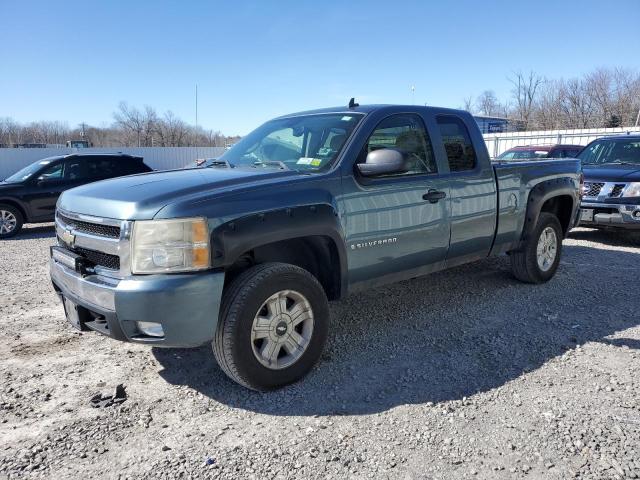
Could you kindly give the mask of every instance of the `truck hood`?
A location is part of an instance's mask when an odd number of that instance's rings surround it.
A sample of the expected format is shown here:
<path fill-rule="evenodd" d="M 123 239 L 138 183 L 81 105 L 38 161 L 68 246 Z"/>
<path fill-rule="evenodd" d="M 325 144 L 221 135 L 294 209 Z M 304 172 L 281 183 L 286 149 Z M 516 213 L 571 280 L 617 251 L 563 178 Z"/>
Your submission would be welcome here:
<path fill-rule="evenodd" d="M 193 169 L 158 172 L 117 178 L 93 183 L 65 191 L 60 197 L 57 207 L 70 212 L 106 218 L 129 220 L 151 219 L 160 209 L 172 203 L 187 200 L 195 200 L 216 193 L 230 192 L 249 185 L 268 184 L 281 179 L 299 176 L 299 172 L 268 169 L 236 168 L 232 169 L 212 168 Z"/>
<path fill-rule="evenodd" d="M 586 181 L 592 181 L 615 182 L 627 182 L 640 181 L 640 165 L 619 164 L 597 165 L 593 165 L 583 164 L 583 171 Z"/>

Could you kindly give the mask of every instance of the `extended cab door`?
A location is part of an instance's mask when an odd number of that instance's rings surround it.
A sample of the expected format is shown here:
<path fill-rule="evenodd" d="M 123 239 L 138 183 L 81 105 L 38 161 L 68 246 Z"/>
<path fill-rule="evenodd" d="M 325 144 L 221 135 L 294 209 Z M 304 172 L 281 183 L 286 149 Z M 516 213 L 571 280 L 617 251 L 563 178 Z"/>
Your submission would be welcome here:
<path fill-rule="evenodd" d="M 474 120 L 468 115 L 464 117 L 453 114 L 436 114 L 435 118 L 438 131 L 438 141 L 434 143 L 443 157 L 447 159 L 447 167 L 449 172 L 447 176 L 450 190 L 450 206 L 451 236 L 446 266 L 449 267 L 486 257 L 490 252 L 495 233 L 497 217 L 497 195 L 494 171 L 490 161 L 484 141 Z"/>
<path fill-rule="evenodd" d="M 345 163 L 343 175 L 342 219 L 346 237 L 350 285 L 375 285 L 419 275 L 441 268 L 446 257 L 449 241 L 449 196 L 448 181 L 442 178 L 436 161 L 431 140 L 422 117 L 415 113 L 399 113 L 387 116 L 377 123 L 366 137 L 355 162 Z M 364 163 L 368 152 L 382 148 L 391 148 L 399 150 L 405 155 L 408 162 L 408 170 L 403 173 L 373 177 L 362 177 L 355 167 L 355 163 Z"/>

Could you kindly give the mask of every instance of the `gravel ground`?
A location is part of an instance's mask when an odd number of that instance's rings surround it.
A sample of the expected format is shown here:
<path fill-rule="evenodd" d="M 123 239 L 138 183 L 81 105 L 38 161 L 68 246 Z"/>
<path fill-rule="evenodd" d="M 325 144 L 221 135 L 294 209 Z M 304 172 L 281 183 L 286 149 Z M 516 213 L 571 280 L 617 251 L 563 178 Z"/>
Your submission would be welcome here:
<path fill-rule="evenodd" d="M 541 287 L 521 284 L 510 277 L 507 257 L 491 259 L 427 277 L 354 295 L 332 306 L 332 325 L 328 347 L 320 365 L 302 382 L 276 392 L 264 394 L 248 391 L 228 380 L 217 366 L 208 347 L 195 350 L 163 350 L 116 342 L 93 333 L 77 333 L 65 324 L 62 308 L 52 292 L 47 273 L 48 246 L 54 242 L 51 226 L 28 228 L 23 236 L 0 244 L 0 358 L 0 478 L 384 478 L 431 479 L 472 478 L 640 478 L 640 256 L 640 250 L 612 234 L 578 229 L 565 242 L 562 266 L 554 279 Z M 93 409 L 88 401 L 95 393 L 112 391 L 121 382 L 127 387 L 128 400 L 119 406 Z"/>

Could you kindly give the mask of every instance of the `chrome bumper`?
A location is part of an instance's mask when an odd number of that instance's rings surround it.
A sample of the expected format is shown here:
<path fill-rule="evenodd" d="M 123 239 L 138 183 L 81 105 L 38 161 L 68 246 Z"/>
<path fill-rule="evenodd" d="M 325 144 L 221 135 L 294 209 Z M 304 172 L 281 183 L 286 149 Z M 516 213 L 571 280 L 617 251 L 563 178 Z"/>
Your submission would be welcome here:
<path fill-rule="evenodd" d="M 202 345 L 212 340 L 216 330 L 224 282 L 224 272 L 211 271 L 189 274 L 132 276 L 120 280 L 101 275 L 83 275 L 50 258 L 50 275 L 57 294 L 78 306 L 85 327 L 119 340 L 170 347 L 193 347 Z M 163 337 L 152 337 L 144 334 L 139 327 L 141 321 L 162 325 Z"/>
<path fill-rule="evenodd" d="M 593 219 L 590 221 L 583 220 L 581 217 L 580 225 L 589 226 L 604 226 L 624 228 L 640 229 L 640 205 L 624 204 L 601 203 L 584 201 L 581 204 L 581 209 L 592 209 L 596 210 L 601 209 L 611 210 L 611 212 L 604 212 L 598 213 L 594 212 Z"/>
<path fill-rule="evenodd" d="M 84 277 L 51 258 L 50 261 L 50 273 L 53 283 L 64 292 L 71 294 L 81 299 L 89 305 L 114 312 L 115 310 L 115 294 L 119 281 L 106 277 L 95 275 Z"/>

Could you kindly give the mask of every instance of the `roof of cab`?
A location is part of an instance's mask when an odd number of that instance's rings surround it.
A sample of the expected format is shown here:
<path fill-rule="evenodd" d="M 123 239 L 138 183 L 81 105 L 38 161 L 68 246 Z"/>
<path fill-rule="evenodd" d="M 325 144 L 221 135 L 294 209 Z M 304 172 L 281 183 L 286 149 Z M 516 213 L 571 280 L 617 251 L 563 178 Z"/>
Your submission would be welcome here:
<path fill-rule="evenodd" d="M 430 110 L 444 113 L 449 112 L 454 113 L 459 113 L 463 110 L 445 108 L 432 106 L 407 105 L 397 104 L 371 104 L 369 105 L 360 105 L 350 108 L 347 105 L 341 106 L 310 110 L 292 113 L 280 116 L 275 119 L 279 119 L 306 115 L 323 114 L 328 114 L 332 113 L 339 114 L 350 114 L 357 113 L 366 115 L 378 111 L 386 111 L 384 110 L 396 111 L 404 109 L 416 111 L 419 110 Z"/>
<path fill-rule="evenodd" d="M 85 153 L 81 152 L 75 152 L 63 156 L 64 158 L 77 157 L 116 157 L 139 158 L 143 158 L 139 156 L 118 152 L 116 153 L 109 153 L 89 152 Z"/>

